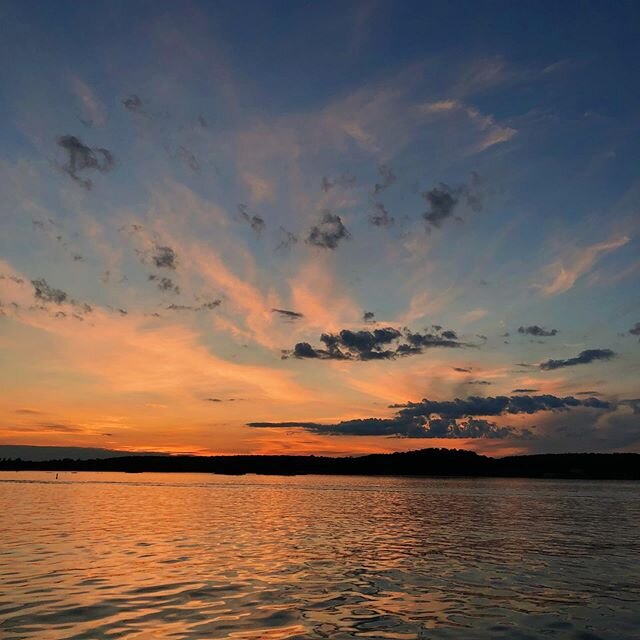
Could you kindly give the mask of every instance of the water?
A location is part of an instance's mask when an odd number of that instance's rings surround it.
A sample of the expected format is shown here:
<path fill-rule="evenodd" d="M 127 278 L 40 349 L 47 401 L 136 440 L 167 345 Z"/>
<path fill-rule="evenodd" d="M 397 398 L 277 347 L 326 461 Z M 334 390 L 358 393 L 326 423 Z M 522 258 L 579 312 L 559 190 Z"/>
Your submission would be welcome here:
<path fill-rule="evenodd" d="M 57 481 L 52 473 L 0 473 L 0 637 L 4 639 L 192 638 L 275 639 L 305 638 L 432 639 L 508 638 L 633 639 L 640 638 L 640 483 L 563 481 L 299 477 L 62 473 Z"/>

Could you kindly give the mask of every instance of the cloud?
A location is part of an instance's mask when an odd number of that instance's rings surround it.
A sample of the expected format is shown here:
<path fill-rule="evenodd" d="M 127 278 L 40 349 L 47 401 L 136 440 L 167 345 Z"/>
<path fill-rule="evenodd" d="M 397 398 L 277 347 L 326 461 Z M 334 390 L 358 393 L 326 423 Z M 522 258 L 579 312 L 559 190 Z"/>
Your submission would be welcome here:
<path fill-rule="evenodd" d="M 143 102 L 140 97 L 136 94 L 132 94 L 122 101 L 123 106 L 129 111 L 139 113 L 143 111 Z"/>
<path fill-rule="evenodd" d="M 433 401 L 426 399 L 416 403 L 411 402 L 390 407 L 400 409 L 399 413 L 405 416 L 434 415 L 456 419 L 471 416 L 490 416 L 528 414 L 533 414 L 542 411 L 557 411 L 581 406 L 593 408 L 607 409 L 611 407 L 611 403 L 591 398 L 580 400 L 572 396 L 562 397 L 547 394 L 543 395 L 522 395 L 487 397 L 472 396 L 465 399 L 457 398 L 451 401 Z"/>
<path fill-rule="evenodd" d="M 631 240 L 626 235 L 605 242 L 574 250 L 567 256 L 547 266 L 544 271 L 549 281 L 545 284 L 536 284 L 536 286 L 544 296 L 551 296 L 563 293 L 572 288 L 578 279 L 590 271 L 601 256 L 618 249 L 627 244 Z"/>
<path fill-rule="evenodd" d="M 518 329 L 518 333 L 525 335 L 529 335 L 539 337 L 549 337 L 557 335 L 558 330 L 554 329 L 547 330 L 537 325 L 532 325 L 527 327 L 521 326 Z"/>
<path fill-rule="evenodd" d="M 318 435 L 345 436 L 375 436 L 413 438 L 417 439 L 442 438 L 454 439 L 459 438 L 500 438 L 514 435 L 514 429 L 510 427 L 500 427 L 493 422 L 487 420 L 475 418 L 459 421 L 435 418 L 421 422 L 405 422 L 393 419 L 368 418 L 343 421 L 336 424 L 325 424 L 310 422 L 256 422 L 248 423 L 248 427 L 259 428 L 300 428 L 306 431 Z"/>
<path fill-rule="evenodd" d="M 453 370 L 457 372 L 469 373 L 473 370 L 471 368 L 455 367 L 453 367 Z"/>
<path fill-rule="evenodd" d="M 35 291 L 35 297 L 40 300 L 47 303 L 52 303 L 60 305 L 68 301 L 68 294 L 62 290 L 51 287 L 46 281 L 45 279 L 37 279 L 31 281 Z"/>
<path fill-rule="evenodd" d="M 333 214 L 329 211 L 325 211 L 322 215 L 320 222 L 316 225 L 312 226 L 307 237 L 306 242 L 312 245 L 333 250 L 337 247 L 340 241 L 344 239 L 350 239 L 351 236 L 343 223 L 340 216 Z"/>
<path fill-rule="evenodd" d="M 574 394 L 576 395 L 581 396 L 597 396 L 601 394 L 597 391 L 589 390 L 585 391 L 581 391 Z"/>
<path fill-rule="evenodd" d="M 155 251 L 152 256 L 152 259 L 156 267 L 161 268 L 176 269 L 177 257 L 175 252 L 170 246 L 161 246 L 155 245 Z"/>
<path fill-rule="evenodd" d="M 470 209 L 475 212 L 480 211 L 483 206 L 483 198 L 479 189 L 480 185 L 480 179 L 477 174 L 473 172 L 470 185 L 462 185 L 454 187 L 442 183 L 421 194 L 429 208 L 422 215 L 430 228 L 440 228 L 445 220 L 453 216 L 462 199 Z"/>
<path fill-rule="evenodd" d="M 181 294 L 179 285 L 174 282 L 171 278 L 165 277 L 161 277 L 151 273 L 148 277 L 148 281 L 155 281 L 157 285 L 158 289 L 164 292 L 171 292 L 177 295 Z"/>
<path fill-rule="evenodd" d="M 394 217 L 389 214 L 385 206 L 382 203 L 378 202 L 374 204 L 375 211 L 369 217 L 369 221 L 371 225 L 378 227 L 386 227 L 390 226 L 394 224 Z"/>
<path fill-rule="evenodd" d="M 486 397 L 472 396 L 465 399 L 456 398 L 450 401 L 433 401 L 425 398 L 421 402 L 392 405 L 397 411 L 392 418 L 371 418 L 348 420 L 332 424 L 324 424 L 313 422 L 252 422 L 247 425 L 256 428 L 298 428 L 320 435 L 381 436 L 390 436 L 410 438 L 486 438 L 531 437 L 531 432 L 527 430 L 518 430 L 510 426 L 500 426 L 488 419 L 501 416 L 565 411 L 579 407 L 602 410 L 610 410 L 616 407 L 612 404 L 592 398 L 580 400 L 572 396 L 560 397 L 549 395 L 532 396 L 508 396 Z"/>
<path fill-rule="evenodd" d="M 289 320 L 297 320 L 303 318 L 304 314 L 298 312 L 282 309 L 276 308 L 272 308 L 271 311 L 278 314 L 283 318 Z"/>
<path fill-rule="evenodd" d="M 375 322 L 375 313 L 370 311 L 365 311 L 363 314 L 363 321 L 366 323 L 371 323 Z"/>
<path fill-rule="evenodd" d="M 459 200 L 457 191 L 444 183 L 422 194 L 430 208 L 422 215 L 428 224 L 434 227 L 439 228 L 444 220 L 451 216 Z"/>
<path fill-rule="evenodd" d="M 240 214 L 242 220 L 246 222 L 256 233 L 260 233 L 264 229 L 266 225 L 264 219 L 259 216 L 255 215 L 250 215 L 247 211 L 247 207 L 243 204 L 239 204 L 237 208 Z"/>
<path fill-rule="evenodd" d="M 537 389 L 529 388 L 518 388 L 512 390 L 512 393 L 517 394 L 527 394 L 534 393 L 538 391 Z M 575 394 L 578 395 L 580 394 Z"/>
<path fill-rule="evenodd" d="M 629 329 L 628 333 L 635 336 L 640 336 L 640 322 L 637 322 L 633 327 Z"/>
<path fill-rule="evenodd" d="M 87 189 L 91 189 L 93 184 L 90 179 L 80 177 L 77 173 L 85 171 L 98 171 L 104 173 L 108 172 L 114 167 L 114 158 L 109 150 L 102 148 L 92 148 L 82 143 L 80 139 L 72 135 L 63 135 L 58 138 L 57 144 L 67 153 L 67 163 L 62 167 L 66 173 L 76 181 Z"/>
<path fill-rule="evenodd" d="M 492 116 L 483 114 L 477 109 L 455 100 L 445 100 L 437 102 L 426 103 L 421 106 L 421 112 L 427 116 L 435 117 L 449 116 L 457 114 L 462 114 L 480 130 L 483 134 L 479 141 L 468 149 L 467 153 L 472 154 L 479 153 L 497 144 L 508 142 L 519 132 L 515 129 L 507 126 L 498 125 Z"/>
<path fill-rule="evenodd" d="M 9 431 L 20 433 L 80 433 L 86 430 L 76 425 L 71 424 L 47 422 L 41 422 L 36 424 L 26 425 L 13 425 L 8 427 Z"/>
<path fill-rule="evenodd" d="M 208 302 L 203 303 L 199 305 L 193 305 L 171 304 L 166 307 L 165 306 L 166 310 L 175 311 L 203 311 L 212 310 L 218 307 L 223 302 L 219 299 L 215 299 L 215 300 Z"/>
<path fill-rule="evenodd" d="M 285 350 L 282 358 L 294 357 L 300 359 L 341 360 L 356 360 L 360 361 L 381 360 L 389 360 L 422 353 L 424 349 L 439 347 L 455 348 L 465 346 L 458 338 L 455 332 L 441 329 L 423 333 L 413 332 L 407 329 L 400 330 L 392 327 L 373 329 L 372 331 L 362 330 L 355 331 L 344 329 L 337 333 L 323 333 L 320 337 L 323 347 L 314 347 L 306 342 L 297 343 L 292 351 Z"/>
<path fill-rule="evenodd" d="M 588 364 L 600 360 L 610 360 L 618 355 L 610 349 L 589 349 L 580 352 L 578 356 L 572 358 L 566 359 L 549 360 L 545 362 L 540 363 L 539 367 L 543 370 L 553 370 L 561 368 L 583 364 Z"/>

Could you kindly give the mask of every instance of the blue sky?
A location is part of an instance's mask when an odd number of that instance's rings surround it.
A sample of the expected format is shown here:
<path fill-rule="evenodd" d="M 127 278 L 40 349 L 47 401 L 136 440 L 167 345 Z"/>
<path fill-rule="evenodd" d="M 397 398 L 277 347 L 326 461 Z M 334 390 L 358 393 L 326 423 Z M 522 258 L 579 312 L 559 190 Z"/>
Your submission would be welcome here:
<path fill-rule="evenodd" d="M 633 2 L 476 2 L 72 3 L 6 2 L 0 7 L 1 43 L 0 260 L 0 380 L 10 393 L 0 401 L 0 442 L 200 452 L 353 452 L 439 446 L 466 447 L 489 453 L 582 450 L 638 450 L 639 276 L 637 137 L 640 129 L 637 37 L 640 8 Z M 510 398 L 533 397 L 526 412 L 499 401 L 493 413 L 470 403 L 459 416 L 440 404 L 458 398 Z M 547 396 L 574 400 L 550 404 Z"/>

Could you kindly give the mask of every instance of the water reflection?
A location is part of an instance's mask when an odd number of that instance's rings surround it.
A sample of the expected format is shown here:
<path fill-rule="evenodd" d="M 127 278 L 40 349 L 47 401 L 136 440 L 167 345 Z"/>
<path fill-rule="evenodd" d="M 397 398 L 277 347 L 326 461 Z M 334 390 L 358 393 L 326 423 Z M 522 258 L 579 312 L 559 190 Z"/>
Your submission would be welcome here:
<path fill-rule="evenodd" d="M 46 473 L 0 473 L 0 636 L 10 638 L 228 638 L 245 639 L 326 638 L 577 638 L 636 638 L 640 622 L 640 582 L 637 559 L 640 551 L 640 495 L 635 484 L 517 480 L 444 480 L 313 477 L 233 477 L 194 475 L 61 474 L 58 480 Z"/>

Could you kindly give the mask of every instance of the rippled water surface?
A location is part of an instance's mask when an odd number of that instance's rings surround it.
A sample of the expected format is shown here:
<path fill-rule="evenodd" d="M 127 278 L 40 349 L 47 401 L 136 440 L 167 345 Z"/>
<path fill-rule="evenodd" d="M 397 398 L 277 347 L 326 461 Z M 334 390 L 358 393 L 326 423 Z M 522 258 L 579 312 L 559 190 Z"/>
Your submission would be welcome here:
<path fill-rule="evenodd" d="M 232 638 L 236 639 L 345 638 L 576 638 L 640 639 L 640 484 L 566 481 L 283 477 L 84 473 L 15 473 L 0 473 L 0 637 L 6 640 L 22 638 Z"/>

